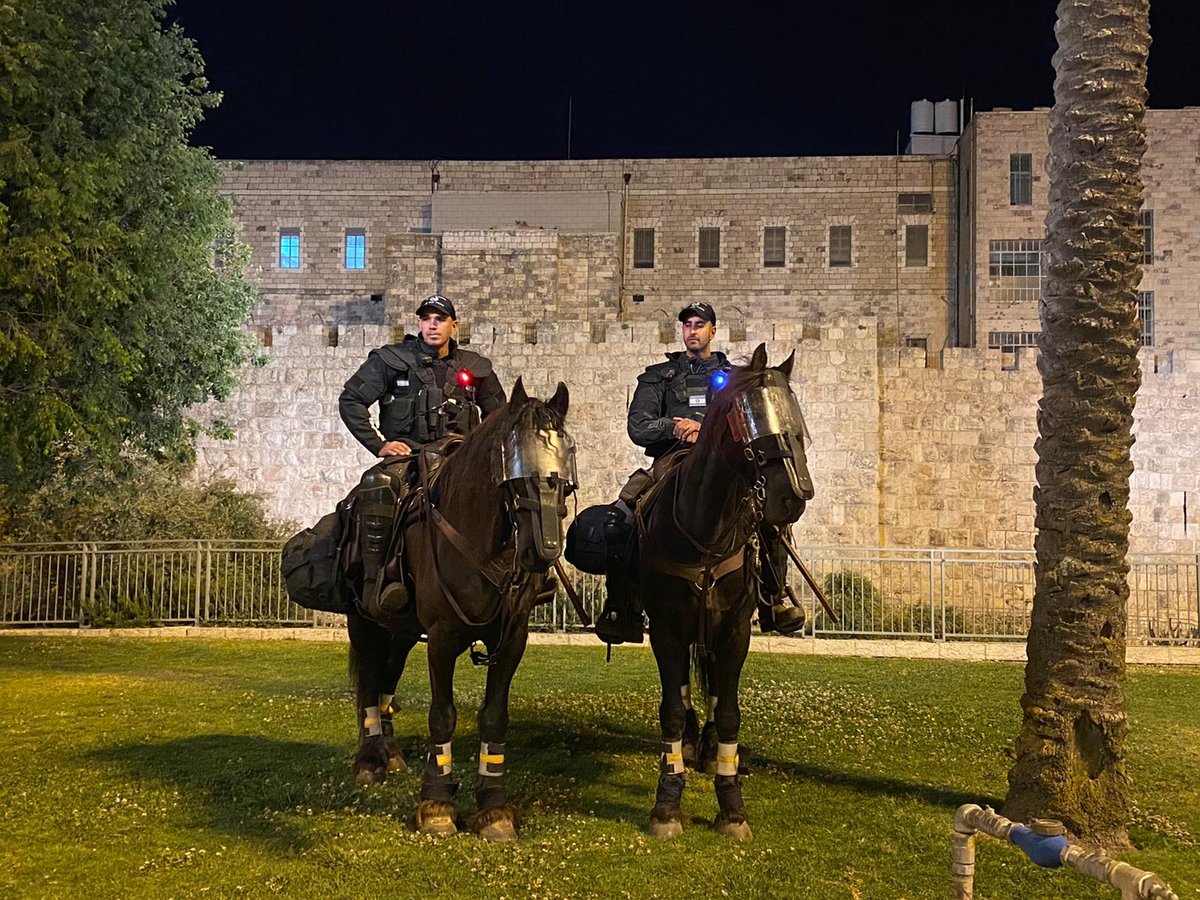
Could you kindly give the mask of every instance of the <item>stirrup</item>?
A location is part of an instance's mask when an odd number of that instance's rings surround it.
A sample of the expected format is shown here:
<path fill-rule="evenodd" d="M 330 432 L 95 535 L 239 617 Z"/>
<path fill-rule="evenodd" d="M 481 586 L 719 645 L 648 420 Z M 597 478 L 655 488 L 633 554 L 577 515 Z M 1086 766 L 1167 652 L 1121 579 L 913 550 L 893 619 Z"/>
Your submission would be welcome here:
<path fill-rule="evenodd" d="M 595 623 L 595 633 L 602 642 L 612 645 L 626 643 L 642 644 L 645 638 L 642 618 L 640 614 L 634 616 L 630 610 L 624 614 L 616 608 L 602 611 Z"/>

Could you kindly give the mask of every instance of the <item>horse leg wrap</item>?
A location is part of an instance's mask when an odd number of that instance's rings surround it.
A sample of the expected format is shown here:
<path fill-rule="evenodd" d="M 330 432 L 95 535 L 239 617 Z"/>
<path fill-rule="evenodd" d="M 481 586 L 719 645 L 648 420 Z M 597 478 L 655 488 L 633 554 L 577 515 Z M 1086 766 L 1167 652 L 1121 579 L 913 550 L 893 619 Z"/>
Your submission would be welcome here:
<path fill-rule="evenodd" d="M 500 777 L 504 776 L 505 752 L 505 744 L 483 741 L 480 746 L 479 763 L 479 776 L 489 776 Z"/>
<path fill-rule="evenodd" d="M 660 758 L 660 773 L 664 776 L 682 776 L 685 772 L 682 748 L 682 741 L 663 741 L 663 752 Z"/>
<path fill-rule="evenodd" d="M 382 734 L 389 737 L 394 734 L 392 719 L 394 710 L 392 706 L 394 695 L 390 694 L 379 694 L 380 725 L 382 730 Z"/>
<path fill-rule="evenodd" d="M 503 807 L 508 804 L 506 792 L 501 779 L 482 777 L 476 792 L 476 808 L 481 811 Z"/>
<path fill-rule="evenodd" d="M 737 742 L 729 743 L 718 742 L 717 749 L 717 776 L 736 776 L 738 772 L 738 746 Z"/>
<path fill-rule="evenodd" d="M 383 733 L 381 712 L 379 706 L 365 707 L 363 719 L 363 729 L 364 735 L 370 737 L 382 735 Z"/>
<path fill-rule="evenodd" d="M 448 802 L 452 802 L 456 785 L 452 784 L 452 763 L 451 742 L 432 744 L 427 760 L 422 780 L 421 799 Z"/>
<path fill-rule="evenodd" d="M 667 807 L 675 809 L 679 807 L 686 780 L 682 774 L 674 775 L 662 774 L 659 778 L 656 795 L 656 807 Z"/>
<path fill-rule="evenodd" d="M 735 813 L 744 815 L 745 807 L 741 791 L 741 783 L 737 776 L 717 775 L 714 780 L 714 785 L 719 807 L 722 813 L 728 814 Z"/>

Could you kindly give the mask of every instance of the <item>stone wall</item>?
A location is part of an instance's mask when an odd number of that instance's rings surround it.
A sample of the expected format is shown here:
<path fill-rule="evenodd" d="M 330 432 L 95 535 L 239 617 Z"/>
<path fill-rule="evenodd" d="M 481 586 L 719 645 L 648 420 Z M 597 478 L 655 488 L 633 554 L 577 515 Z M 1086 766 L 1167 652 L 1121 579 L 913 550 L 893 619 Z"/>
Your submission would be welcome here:
<path fill-rule="evenodd" d="M 736 358 L 765 340 L 774 363 L 795 349 L 798 361 L 792 377 L 814 439 L 808 455 L 818 495 L 795 531 L 805 545 L 1027 549 L 1032 547 L 1035 419 L 1040 387 L 1032 350 L 1020 355 L 1018 368 L 1005 371 L 999 351 L 964 349 L 927 354 L 917 350 L 879 349 L 876 322 L 868 318 L 825 323 L 750 322 L 744 340 L 730 341 L 727 326 L 719 328 L 718 344 Z M 380 326 L 343 326 L 334 331 L 312 326 L 273 327 L 268 366 L 247 370 L 243 388 L 227 403 L 201 409 L 202 416 L 220 416 L 234 426 L 239 438 L 230 443 L 204 440 L 200 449 L 201 469 L 231 473 L 244 486 L 265 493 L 273 515 L 309 522 L 323 514 L 354 485 L 372 458 L 347 435 L 337 416 L 336 399 L 343 383 L 374 347 L 389 340 L 393 329 Z M 638 371 L 673 348 L 655 323 L 595 323 L 573 320 L 523 325 L 476 323 L 471 347 L 491 357 L 507 389 L 520 374 L 530 392 L 546 398 L 561 379 L 571 388 L 570 429 L 578 441 L 582 505 L 611 500 L 629 472 L 645 460 L 625 434 L 625 414 Z M 1186 504 L 1200 510 L 1200 466 L 1192 437 L 1200 427 L 1200 354 L 1175 353 L 1158 357 L 1146 350 L 1136 417 L 1133 549 L 1196 553 L 1198 512 L 1185 516 Z"/>

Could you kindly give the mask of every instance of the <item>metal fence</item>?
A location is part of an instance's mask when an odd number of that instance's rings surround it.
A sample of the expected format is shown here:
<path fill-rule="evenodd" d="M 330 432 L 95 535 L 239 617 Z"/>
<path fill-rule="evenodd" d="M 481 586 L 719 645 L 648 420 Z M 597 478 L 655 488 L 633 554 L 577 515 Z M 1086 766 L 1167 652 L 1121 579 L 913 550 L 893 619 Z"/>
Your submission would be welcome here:
<path fill-rule="evenodd" d="M 0 625 L 317 625 L 337 622 L 337 618 L 303 609 L 288 601 L 279 568 L 279 544 L 244 541 L 171 541 L 0 546 Z M 969 639 L 1021 639 L 1027 633 L 1034 589 L 1034 553 L 1018 551 L 811 547 L 800 550 L 838 616 L 836 621 L 825 612 L 807 586 L 796 580 L 793 586 L 808 615 L 808 637 L 868 637 L 940 640 Z M 1138 642 L 1200 646 L 1200 555 L 1139 554 L 1131 557 L 1127 639 Z M 553 602 L 536 608 L 532 627 L 566 632 L 580 627 L 572 607 L 561 590 Z M 593 618 L 603 604 L 603 578 L 575 573 L 576 587 Z"/>

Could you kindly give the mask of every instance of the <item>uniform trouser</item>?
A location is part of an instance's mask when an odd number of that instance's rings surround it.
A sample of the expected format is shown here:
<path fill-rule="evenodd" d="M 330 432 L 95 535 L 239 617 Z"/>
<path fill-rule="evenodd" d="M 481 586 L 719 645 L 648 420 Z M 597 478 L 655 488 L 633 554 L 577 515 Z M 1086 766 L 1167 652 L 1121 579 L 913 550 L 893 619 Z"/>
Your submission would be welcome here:
<path fill-rule="evenodd" d="M 391 466 L 376 466 L 363 475 L 356 504 L 363 568 L 363 601 L 369 612 L 377 602 L 379 574 L 386 562 L 386 555 L 391 538 L 397 500 L 400 492 L 399 477 Z"/>

